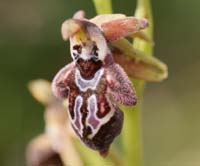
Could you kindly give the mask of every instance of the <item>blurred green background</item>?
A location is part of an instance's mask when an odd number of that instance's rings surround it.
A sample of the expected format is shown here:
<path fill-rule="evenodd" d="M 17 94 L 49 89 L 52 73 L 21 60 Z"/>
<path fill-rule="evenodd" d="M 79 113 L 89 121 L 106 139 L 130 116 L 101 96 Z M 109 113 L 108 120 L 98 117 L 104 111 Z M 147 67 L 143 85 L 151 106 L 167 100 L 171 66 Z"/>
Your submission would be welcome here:
<path fill-rule="evenodd" d="M 44 122 L 43 119 L 43 107 L 32 98 L 27 89 L 27 84 L 30 80 L 40 78 L 51 80 L 56 72 L 63 66 L 70 61 L 68 43 L 62 41 L 60 33 L 60 28 L 61 24 L 66 18 L 70 18 L 76 10 L 82 9 L 86 11 L 88 17 L 92 17 L 96 14 L 91 0 L 84 1 L 82 0 L 45 0 L 41 1 L 37 0 L 18 0 L 14 1 L 8 0 L 0 0 L 0 112 L 0 165 L 5 166 L 25 166 L 24 151 L 29 140 L 43 131 Z M 169 79 L 161 83 L 148 83 L 145 93 L 141 119 L 145 166 L 200 166 L 200 78 L 199 74 L 200 58 L 200 48 L 199 44 L 200 32 L 200 1 L 196 0 L 170 0 L 164 1 L 156 0 L 152 0 L 155 25 L 155 55 L 168 64 L 169 70 Z M 128 15 L 133 15 L 135 7 L 135 0 L 114 0 L 113 5 L 115 13 L 124 13 Z"/>

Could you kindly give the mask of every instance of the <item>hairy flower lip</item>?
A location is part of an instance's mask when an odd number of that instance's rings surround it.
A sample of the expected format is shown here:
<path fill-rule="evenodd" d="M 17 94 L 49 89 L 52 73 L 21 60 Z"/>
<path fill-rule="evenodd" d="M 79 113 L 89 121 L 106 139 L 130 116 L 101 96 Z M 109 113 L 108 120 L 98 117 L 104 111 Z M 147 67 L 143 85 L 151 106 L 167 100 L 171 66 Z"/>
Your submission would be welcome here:
<path fill-rule="evenodd" d="M 83 31 L 83 33 L 87 38 L 87 32 L 89 27 L 96 27 L 94 26 L 98 27 L 97 25 L 89 20 L 85 19 L 79 19 L 81 18 L 76 19 L 72 18 L 73 19 L 68 19 L 65 21 L 64 22 L 61 27 L 61 34 L 64 41 L 67 41 L 70 37 L 74 36 L 77 32 L 82 31 Z M 96 33 L 95 29 L 93 33 Z"/>

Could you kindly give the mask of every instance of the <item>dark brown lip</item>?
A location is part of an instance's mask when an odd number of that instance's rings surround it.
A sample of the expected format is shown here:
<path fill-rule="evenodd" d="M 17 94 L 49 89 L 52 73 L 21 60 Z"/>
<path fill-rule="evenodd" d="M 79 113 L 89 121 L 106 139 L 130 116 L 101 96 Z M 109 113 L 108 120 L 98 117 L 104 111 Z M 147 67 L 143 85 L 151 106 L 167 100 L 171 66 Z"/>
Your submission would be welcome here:
<path fill-rule="evenodd" d="M 77 58 L 76 65 L 78 69 L 79 69 L 81 74 L 84 78 L 89 79 L 93 78 L 93 77 L 97 70 L 99 70 L 102 66 L 102 61 L 98 60 L 99 61 L 95 61 L 93 58 L 86 60 L 85 60 L 81 58 L 79 58 L 78 60 Z"/>

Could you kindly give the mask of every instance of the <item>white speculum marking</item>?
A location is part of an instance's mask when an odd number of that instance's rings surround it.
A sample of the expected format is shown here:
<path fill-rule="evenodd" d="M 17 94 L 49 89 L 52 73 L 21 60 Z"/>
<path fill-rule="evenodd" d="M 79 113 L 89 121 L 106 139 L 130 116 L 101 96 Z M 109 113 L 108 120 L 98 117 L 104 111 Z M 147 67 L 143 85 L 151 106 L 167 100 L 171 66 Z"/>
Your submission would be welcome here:
<path fill-rule="evenodd" d="M 88 125 L 91 129 L 92 133 L 89 135 L 88 136 L 89 139 L 91 139 L 97 134 L 101 127 L 103 125 L 106 123 L 113 117 L 115 111 L 112 106 L 111 109 L 109 113 L 102 118 L 98 118 L 97 115 L 98 109 L 96 95 L 94 94 L 87 99 L 87 106 L 88 114 L 86 118 L 85 126 L 88 127 Z M 84 127 L 82 123 L 82 119 L 81 108 L 83 104 L 83 99 L 81 96 L 77 96 L 75 100 L 74 111 L 74 119 L 70 118 L 74 127 L 80 135 L 82 138 L 83 134 L 83 129 Z M 70 114 L 69 117 L 71 117 Z"/>
<path fill-rule="evenodd" d="M 89 89 L 96 90 L 96 88 L 103 74 L 104 70 L 105 69 L 100 69 L 95 73 L 94 78 L 93 78 L 89 80 L 84 79 L 81 75 L 79 70 L 77 69 L 76 68 L 75 75 L 75 82 L 76 84 L 82 92 L 86 92 Z"/>
<path fill-rule="evenodd" d="M 88 113 L 86 119 L 85 126 L 88 127 L 88 125 L 91 129 L 92 133 L 89 135 L 88 136 L 89 139 L 91 139 L 97 134 L 100 129 L 102 125 L 106 124 L 113 116 L 115 111 L 111 103 L 109 101 L 111 109 L 103 118 L 98 118 L 97 115 L 98 110 L 97 99 L 95 94 L 92 94 L 87 100 L 87 107 Z M 75 75 L 75 80 L 76 84 L 82 92 L 85 92 L 89 89 L 96 90 L 96 88 L 103 74 L 104 70 L 105 69 L 99 69 L 95 74 L 93 79 L 87 80 L 83 78 L 82 77 L 79 70 L 77 69 L 76 68 Z M 84 127 L 82 123 L 82 119 L 81 108 L 83 104 L 83 99 L 81 96 L 77 96 L 75 100 L 74 111 L 74 120 L 71 119 L 73 125 L 80 135 L 81 136 L 83 136 L 83 129 Z"/>
<path fill-rule="evenodd" d="M 98 118 L 97 115 L 98 109 L 97 104 L 97 100 L 95 94 L 91 95 L 87 100 L 87 106 L 88 114 L 86 120 L 86 126 L 90 126 L 92 131 L 93 132 L 89 135 L 88 136 L 89 139 L 91 139 L 97 134 L 101 127 L 103 125 L 109 121 L 114 114 L 114 110 L 112 107 L 109 113 L 102 118 Z"/>
<path fill-rule="evenodd" d="M 80 135 L 82 136 L 83 131 L 83 127 L 82 123 L 81 119 L 82 120 L 81 108 L 83 103 L 83 98 L 81 96 L 77 96 L 75 100 L 74 111 L 74 119 L 71 119 L 73 125 Z M 71 117 L 70 115 L 69 117 Z"/>

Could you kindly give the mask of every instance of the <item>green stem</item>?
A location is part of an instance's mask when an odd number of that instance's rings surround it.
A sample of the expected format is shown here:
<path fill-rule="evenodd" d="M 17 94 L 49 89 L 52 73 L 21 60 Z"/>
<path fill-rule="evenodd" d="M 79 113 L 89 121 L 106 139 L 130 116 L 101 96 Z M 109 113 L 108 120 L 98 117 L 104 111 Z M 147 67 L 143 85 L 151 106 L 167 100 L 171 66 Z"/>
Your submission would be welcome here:
<path fill-rule="evenodd" d="M 149 0 L 138 0 L 138 1 L 136 9 L 135 16 L 139 18 L 144 18 L 148 19 L 149 23 L 149 27 L 148 28 L 144 30 L 144 32 L 147 36 L 153 40 L 153 18 L 151 5 L 151 1 Z M 134 42 L 134 47 L 142 51 L 148 55 L 152 55 L 153 53 L 153 49 L 152 45 L 142 40 L 136 38 Z"/>
<path fill-rule="evenodd" d="M 98 14 L 108 14 L 112 13 L 112 1 L 110 0 L 93 0 L 97 13 Z"/>
<path fill-rule="evenodd" d="M 124 157 L 124 165 L 127 166 L 140 166 L 142 162 L 142 151 L 141 136 L 140 127 L 141 129 L 140 122 L 140 113 L 142 97 L 145 83 L 144 81 L 135 80 L 137 81 L 132 81 L 136 90 L 138 98 L 138 104 L 133 108 L 125 108 L 124 111 L 125 116 L 123 132 L 123 137 Z M 149 28 L 143 31 L 148 35 L 148 37 L 153 39 L 153 24 L 152 13 L 151 9 L 150 0 L 138 0 L 137 2 L 137 6 L 135 14 L 136 17 L 143 18 L 147 18 L 149 22 Z M 140 39 L 136 38 L 133 45 L 135 48 L 151 56 L 153 53 L 153 48 L 151 44 L 144 41 Z"/>
<path fill-rule="evenodd" d="M 123 108 L 125 117 L 124 118 L 124 123 L 122 137 L 123 135 L 123 139 L 124 157 L 124 166 L 140 166 L 141 164 L 141 155 L 142 157 L 141 150 L 141 142 L 140 123 L 140 112 L 139 112 L 141 104 L 142 95 L 144 87 L 144 81 L 133 81 L 134 86 L 137 92 L 138 100 L 138 101 L 137 105 L 133 108 L 132 107 L 128 108 Z"/>

